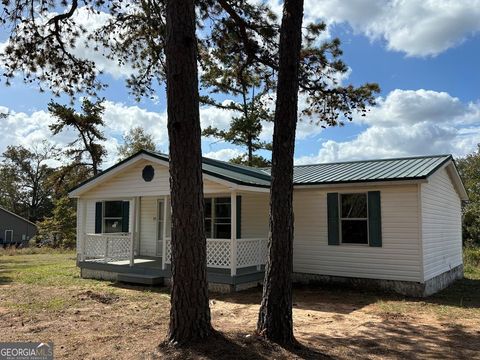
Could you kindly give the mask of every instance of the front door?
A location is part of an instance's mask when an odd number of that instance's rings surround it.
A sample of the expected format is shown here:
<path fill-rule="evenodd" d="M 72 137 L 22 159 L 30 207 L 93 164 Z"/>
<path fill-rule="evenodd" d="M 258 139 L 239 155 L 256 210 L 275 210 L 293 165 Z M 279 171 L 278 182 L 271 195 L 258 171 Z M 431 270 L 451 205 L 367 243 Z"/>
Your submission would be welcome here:
<path fill-rule="evenodd" d="M 157 211 L 157 241 L 156 252 L 157 256 L 162 256 L 163 242 L 164 228 L 165 224 L 164 223 L 164 219 L 165 203 L 163 199 L 159 199 L 161 200 L 158 200 Z"/>
<path fill-rule="evenodd" d="M 13 241 L 13 230 L 6 230 L 5 233 L 5 243 L 12 243 Z"/>

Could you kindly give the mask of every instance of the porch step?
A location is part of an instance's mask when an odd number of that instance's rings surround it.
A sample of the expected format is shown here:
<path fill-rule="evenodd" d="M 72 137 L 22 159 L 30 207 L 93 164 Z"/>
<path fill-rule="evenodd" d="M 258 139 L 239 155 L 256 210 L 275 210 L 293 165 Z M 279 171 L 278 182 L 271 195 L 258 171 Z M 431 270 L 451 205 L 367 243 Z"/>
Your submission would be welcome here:
<path fill-rule="evenodd" d="M 118 273 L 117 276 L 117 281 L 122 282 L 139 284 L 150 285 L 159 285 L 163 284 L 163 279 L 165 278 L 158 276 L 154 275 L 142 274 L 126 274 Z"/>

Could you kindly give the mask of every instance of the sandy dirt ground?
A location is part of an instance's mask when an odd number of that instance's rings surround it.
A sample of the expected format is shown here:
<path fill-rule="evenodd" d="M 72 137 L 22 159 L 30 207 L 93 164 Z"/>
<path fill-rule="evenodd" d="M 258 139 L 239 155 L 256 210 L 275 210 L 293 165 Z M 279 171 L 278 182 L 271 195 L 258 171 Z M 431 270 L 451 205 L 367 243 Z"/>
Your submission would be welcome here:
<path fill-rule="evenodd" d="M 347 359 L 361 358 L 370 359 L 480 359 L 480 306 L 459 307 L 360 292 L 351 290 L 296 288 L 294 302 L 295 335 L 303 347 L 289 351 L 267 343 L 253 335 L 261 294 L 259 289 L 230 295 L 212 295 L 211 306 L 213 326 L 222 333 L 208 344 L 201 344 L 187 352 L 159 350 L 158 346 L 164 339 L 168 326 L 169 298 L 167 289 L 147 289 L 133 286 L 112 284 L 87 290 L 80 286 L 70 286 L 63 288 L 11 283 L 0 285 L 0 325 L 3 340 L 22 341 L 53 341 L 56 359 L 146 359 L 161 358 L 246 359 L 330 358 Z"/>

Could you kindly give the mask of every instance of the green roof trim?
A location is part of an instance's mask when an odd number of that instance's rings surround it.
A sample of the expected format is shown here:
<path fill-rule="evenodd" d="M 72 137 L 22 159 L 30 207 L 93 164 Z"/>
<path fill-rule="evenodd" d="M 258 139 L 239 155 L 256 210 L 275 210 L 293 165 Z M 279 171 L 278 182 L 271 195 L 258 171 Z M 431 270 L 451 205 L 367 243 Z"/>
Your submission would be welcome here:
<path fill-rule="evenodd" d="M 452 155 L 433 155 L 425 156 L 355 161 L 316 164 L 308 165 L 299 165 L 294 167 L 294 185 L 315 185 L 395 181 L 421 180 L 426 179 L 446 163 L 453 160 Z M 240 185 L 266 188 L 270 187 L 270 168 L 254 168 L 225 162 L 208 158 L 202 158 L 202 173 Z M 112 170 L 142 154 L 148 155 L 160 160 L 169 161 L 168 155 L 150 151 L 143 150 L 107 169 L 96 176 L 89 179 L 69 191 L 71 192 L 104 175 Z"/>

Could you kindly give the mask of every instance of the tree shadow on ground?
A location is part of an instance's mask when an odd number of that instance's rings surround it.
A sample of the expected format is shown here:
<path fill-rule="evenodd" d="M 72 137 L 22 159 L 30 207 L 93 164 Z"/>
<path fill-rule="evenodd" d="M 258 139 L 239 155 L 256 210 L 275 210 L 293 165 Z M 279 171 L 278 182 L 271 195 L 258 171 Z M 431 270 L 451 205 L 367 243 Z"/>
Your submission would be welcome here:
<path fill-rule="evenodd" d="M 3 285 L 8 284 L 13 282 L 13 278 L 9 275 L 13 272 L 11 268 L 6 266 L 6 262 L 7 263 L 11 262 L 6 260 L 5 259 L 4 257 L 0 257 L 0 285 Z"/>
<path fill-rule="evenodd" d="M 380 295 L 375 293 L 341 287 L 311 285 L 313 286 L 295 286 L 293 292 L 293 307 L 301 309 L 318 311 L 323 312 L 336 312 L 342 314 L 347 314 L 352 312 L 377 301 L 382 296 L 389 296 L 385 294 Z M 230 294 L 211 294 L 211 299 L 221 301 L 244 305 L 260 305 L 262 293 L 261 287 Z"/>
<path fill-rule="evenodd" d="M 166 344 L 161 344 L 156 351 L 154 359 L 185 359 L 214 360 L 218 359 L 227 360 L 249 360 L 290 359 L 331 359 L 333 358 L 322 353 L 316 349 L 298 344 L 298 346 L 290 348 L 284 348 L 276 344 L 269 342 L 258 336 L 244 333 L 235 333 L 227 334 L 216 332 L 213 336 L 209 338 L 204 342 L 194 344 L 187 347 L 182 347 L 176 348 Z"/>
<path fill-rule="evenodd" d="M 465 278 L 455 282 L 455 283 L 440 292 L 422 300 L 423 301 L 428 303 L 466 308 L 480 308 L 480 279 L 473 279 Z"/>
<path fill-rule="evenodd" d="M 327 336 L 323 334 L 303 334 L 303 338 L 319 347 L 321 351 L 325 350 L 336 357 L 350 359 L 348 358 L 362 359 L 376 357 L 394 359 L 478 359 L 480 352 L 480 330 L 468 330 L 461 325 L 444 323 L 439 326 L 434 326 L 422 324 L 416 324 L 412 321 L 404 320 L 399 320 L 397 315 L 390 319 L 386 319 L 381 322 L 369 322 L 362 324 L 360 330 L 354 333 L 335 336 Z"/>
<path fill-rule="evenodd" d="M 109 286 L 116 288 L 123 289 L 131 290 L 144 291 L 162 294 L 170 294 L 170 288 L 162 285 L 147 285 L 128 283 L 116 281 L 113 281 Z"/>

